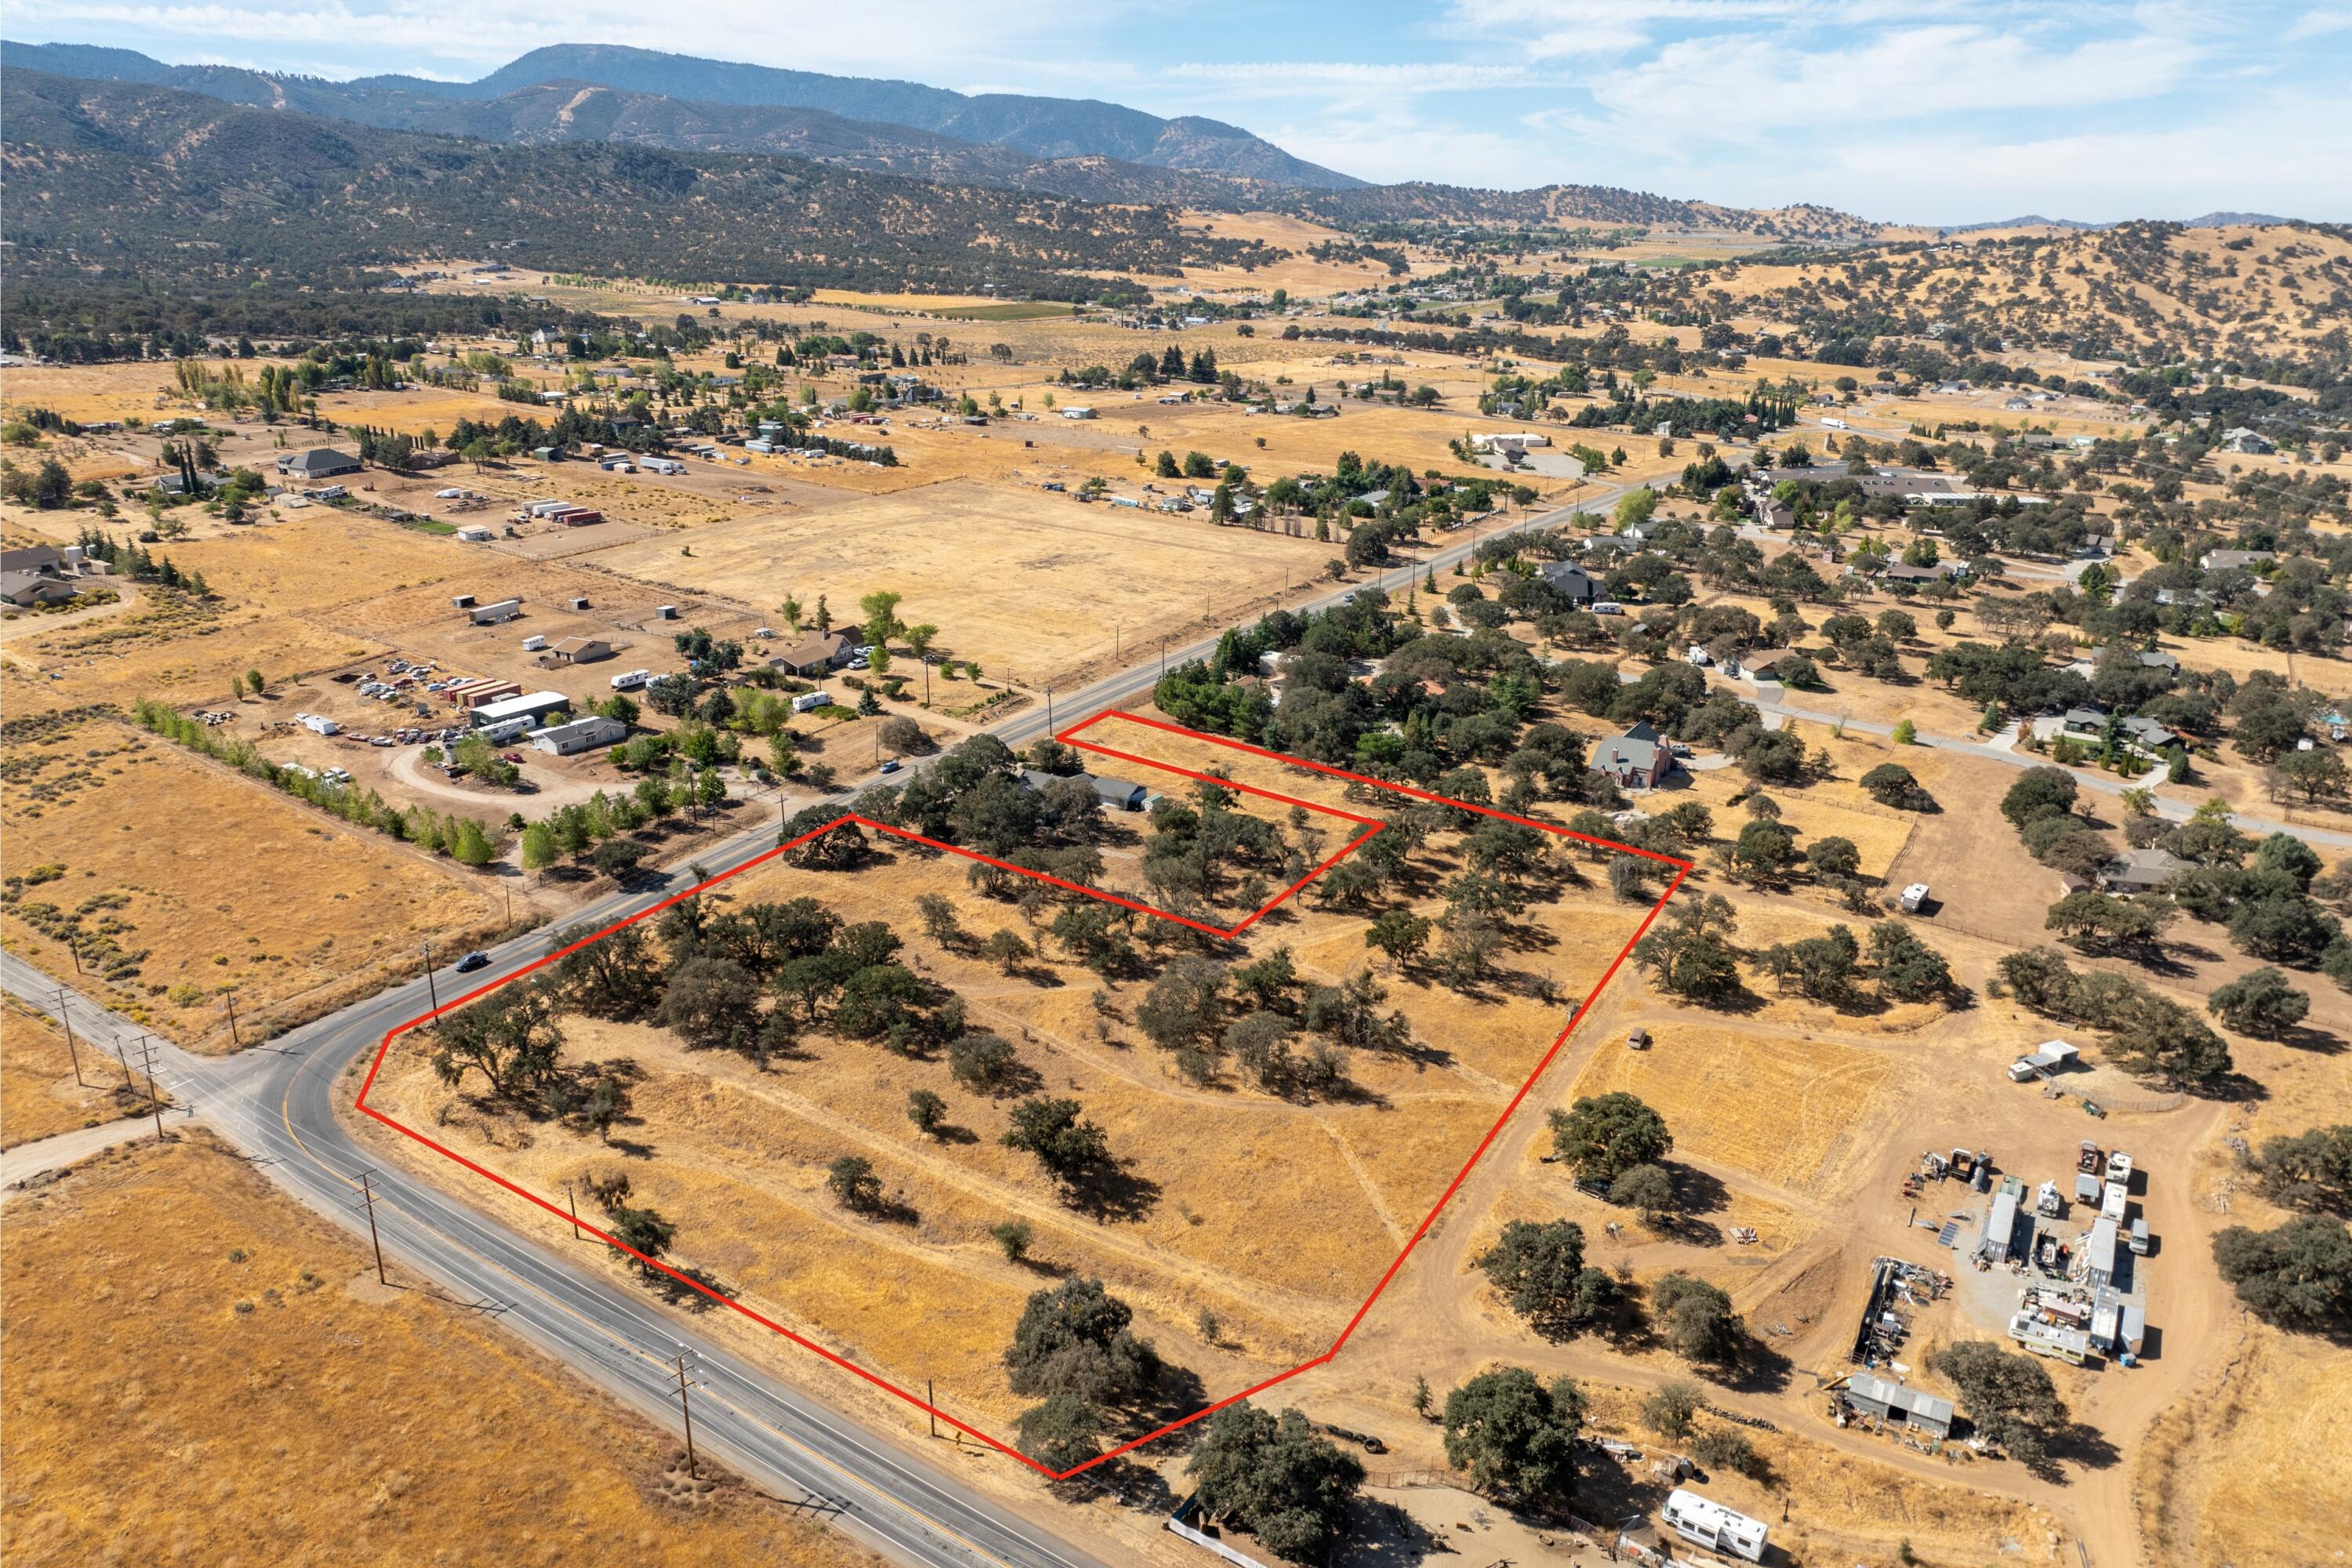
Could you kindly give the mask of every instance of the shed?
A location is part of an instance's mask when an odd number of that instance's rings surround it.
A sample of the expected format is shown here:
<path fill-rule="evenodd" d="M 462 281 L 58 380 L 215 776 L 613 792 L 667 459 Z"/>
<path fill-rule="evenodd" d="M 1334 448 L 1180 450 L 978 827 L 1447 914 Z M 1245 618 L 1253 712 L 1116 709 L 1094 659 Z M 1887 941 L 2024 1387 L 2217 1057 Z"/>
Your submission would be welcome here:
<path fill-rule="evenodd" d="M 2004 1262 L 2010 1258 L 2015 1234 L 2019 1203 L 2016 1194 L 2004 1191 L 1994 1197 L 1987 1216 L 1976 1255 L 1991 1263 Z"/>
<path fill-rule="evenodd" d="M 536 719 L 569 709 L 571 700 L 561 692 L 544 690 L 483 704 L 472 710 L 469 718 L 476 729 L 515 719 Z"/>
<path fill-rule="evenodd" d="M 467 611 L 469 617 L 475 625 L 496 625 L 519 617 L 522 612 L 522 600 L 518 597 L 476 606 Z"/>
<path fill-rule="evenodd" d="M 2118 1347 L 2121 1351 L 2135 1355 L 2141 1353 L 2145 1342 L 2147 1331 L 2144 1308 L 2135 1304 L 2125 1304 L 2121 1309 L 2117 1332 Z"/>
<path fill-rule="evenodd" d="M 1142 811 L 1150 792 L 1143 785 L 1117 778 L 1088 775 L 1099 801 L 1116 809 L 1129 811 Z"/>
<path fill-rule="evenodd" d="M 1857 1408 L 1882 1419 L 1917 1427 L 1937 1437 L 1948 1436 L 1955 1409 L 1951 1402 L 1897 1383 L 1893 1383 L 1866 1373 L 1856 1373 L 1848 1380 L 1847 1400 Z"/>
<path fill-rule="evenodd" d="M 2095 1222 L 2086 1244 L 2087 1268 L 2086 1282 L 2095 1289 L 2113 1287 L 2117 1267 L 2118 1228 L 2116 1221 L 2103 1216 Z"/>

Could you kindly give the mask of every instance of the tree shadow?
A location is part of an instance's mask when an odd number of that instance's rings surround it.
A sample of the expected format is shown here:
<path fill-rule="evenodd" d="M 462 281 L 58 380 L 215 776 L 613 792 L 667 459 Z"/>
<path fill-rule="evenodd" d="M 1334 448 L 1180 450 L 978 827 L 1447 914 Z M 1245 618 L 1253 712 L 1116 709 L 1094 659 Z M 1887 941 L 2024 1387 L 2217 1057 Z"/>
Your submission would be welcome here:
<path fill-rule="evenodd" d="M 1750 1335 L 1737 1359 L 1730 1363 L 1706 1369 L 1721 1385 L 1736 1393 L 1782 1393 L 1790 1384 L 1795 1369 L 1792 1360 L 1771 1345 Z"/>
<path fill-rule="evenodd" d="M 736 1300 L 739 1293 L 708 1270 L 675 1264 L 667 1265 L 694 1283 L 690 1286 L 669 1274 L 656 1270 L 646 1272 L 646 1283 L 665 1299 L 667 1303 L 698 1314 L 710 1310 L 717 1303 L 703 1290 L 708 1290 L 729 1301 Z"/>
<path fill-rule="evenodd" d="M 2347 1046 L 2341 1037 L 2326 1030 L 2305 1026 L 2296 1026 L 2270 1037 L 2277 1043 L 2294 1049 L 2319 1055 L 2334 1056 L 2344 1052 Z"/>
<path fill-rule="evenodd" d="M 1149 1215 L 1159 1203 L 1162 1191 L 1157 1183 L 1118 1166 L 1116 1163 L 1106 1162 L 1065 1183 L 1064 1198 L 1073 1209 L 1100 1223 L 1136 1222 Z"/>

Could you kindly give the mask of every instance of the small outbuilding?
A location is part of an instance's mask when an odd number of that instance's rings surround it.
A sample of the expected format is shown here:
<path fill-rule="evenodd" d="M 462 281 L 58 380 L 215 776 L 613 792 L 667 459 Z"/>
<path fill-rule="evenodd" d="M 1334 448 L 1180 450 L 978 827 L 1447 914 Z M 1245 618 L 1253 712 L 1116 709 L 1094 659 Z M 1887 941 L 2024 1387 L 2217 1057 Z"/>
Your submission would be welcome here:
<path fill-rule="evenodd" d="M 1865 1373 L 1856 1373 L 1849 1379 L 1845 1397 L 1855 1408 L 1882 1420 L 1915 1427 L 1938 1438 L 1949 1436 L 1955 1410 L 1951 1401 Z"/>

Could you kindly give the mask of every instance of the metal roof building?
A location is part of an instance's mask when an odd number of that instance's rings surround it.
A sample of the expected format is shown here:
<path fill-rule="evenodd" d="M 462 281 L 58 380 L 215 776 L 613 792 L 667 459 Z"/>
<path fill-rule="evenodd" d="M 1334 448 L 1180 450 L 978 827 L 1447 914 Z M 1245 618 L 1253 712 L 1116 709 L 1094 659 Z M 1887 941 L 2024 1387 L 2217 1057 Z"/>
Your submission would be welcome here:
<path fill-rule="evenodd" d="M 1954 1415 L 1953 1402 L 1866 1373 L 1855 1373 L 1849 1380 L 1846 1393 L 1850 1404 L 1876 1417 L 1914 1426 L 1938 1437 L 1948 1436 Z"/>

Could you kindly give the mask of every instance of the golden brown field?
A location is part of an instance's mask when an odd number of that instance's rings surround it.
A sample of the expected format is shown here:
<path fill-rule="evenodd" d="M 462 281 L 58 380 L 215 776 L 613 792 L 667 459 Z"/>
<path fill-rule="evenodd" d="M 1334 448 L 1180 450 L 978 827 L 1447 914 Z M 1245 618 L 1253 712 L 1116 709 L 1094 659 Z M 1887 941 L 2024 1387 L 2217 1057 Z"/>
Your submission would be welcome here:
<path fill-rule="evenodd" d="M 379 1287 L 364 1247 L 289 1200 L 205 1132 L 104 1153 L 11 1205 L 5 1271 L 10 1329 L 0 1347 L 11 1412 L 1 1447 L 11 1479 L 0 1512 L 13 1561 L 44 1564 L 122 1561 L 367 1564 L 620 1557 L 648 1564 L 790 1563 L 837 1568 L 876 1561 L 817 1524 L 706 1468 L 698 1484 L 671 1440 L 413 1276 Z"/>
<path fill-rule="evenodd" d="M 103 968 L 105 949 L 143 955 L 110 984 L 90 974 L 78 981 L 94 996 L 198 1049 L 228 1049 L 225 994 L 235 992 L 240 1027 L 248 1044 L 272 1024 L 328 1010 L 386 976 L 414 973 L 423 939 L 457 944 L 488 930 L 501 908 L 488 885 L 382 837 L 334 821 L 262 784 L 111 720 L 63 723 L 11 747 L 16 773 L 0 795 L 0 823 L 9 837 L 11 874 L 55 866 L 58 877 L 12 894 L 2 927 L 11 946 L 61 979 L 75 981 L 78 968 L 61 936 L 79 929 L 87 968 Z M 35 929 L 36 905 L 53 908 L 48 931 Z"/>

